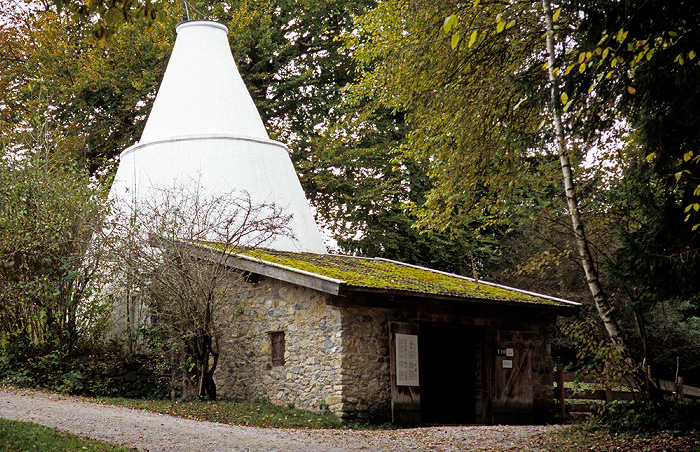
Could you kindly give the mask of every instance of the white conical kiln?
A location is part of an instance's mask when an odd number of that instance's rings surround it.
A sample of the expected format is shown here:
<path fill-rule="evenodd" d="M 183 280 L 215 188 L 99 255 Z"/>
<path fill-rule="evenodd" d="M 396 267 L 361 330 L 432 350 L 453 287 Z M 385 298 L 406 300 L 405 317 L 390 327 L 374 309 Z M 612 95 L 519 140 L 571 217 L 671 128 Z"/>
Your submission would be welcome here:
<path fill-rule="evenodd" d="M 284 251 L 327 252 L 285 145 L 270 139 L 258 112 L 236 66 L 228 43 L 226 26 L 212 21 L 189 21 L 177 25 L 177 39 L 161 85 L 139 142 L 122 152 L 119 166 L 110 194 L 113 199 L 135 200 L 148 195 L 155 189 L 166 189 L 187 181 L 199 184 L 200 190 L 216 195 L 245 190 L 255 204 L 272 203 L 293 216 L 290 225 L 294 238 L 280 236 L 264 246 Z"/>

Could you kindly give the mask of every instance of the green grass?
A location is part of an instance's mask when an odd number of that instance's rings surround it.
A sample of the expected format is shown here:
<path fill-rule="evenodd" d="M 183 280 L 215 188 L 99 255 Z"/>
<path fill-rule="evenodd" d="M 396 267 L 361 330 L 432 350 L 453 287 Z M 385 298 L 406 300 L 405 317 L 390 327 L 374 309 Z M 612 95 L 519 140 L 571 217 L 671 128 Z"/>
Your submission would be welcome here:
<path fill-rule="evenodd" d="M 98 400 L 105 403 L 172 415 L 185 418 L 238 425 L 281 428 L 376 428 L 387 427 L 365 424 L 348 424 L 329 414 L 320 414 L 298 409 L 273 405 L 266 400 L 248 401 L 240 401 L 229 399 L 222 399 L 214 402 L 208 401 L 181 401 L 175 402 L 167 400 L 143 400 L 119 398 L 102 398 Z"/>
<path fill-rule="evenodd" d="M 28 422 L 8 420 L 0 418 L 0 452 L 49 451 L 78 451 L 121 452 L 134 450 L 99 442 L 100 441 L 83 438 L 72 434 L 55 430 L 51 428 Z"/>

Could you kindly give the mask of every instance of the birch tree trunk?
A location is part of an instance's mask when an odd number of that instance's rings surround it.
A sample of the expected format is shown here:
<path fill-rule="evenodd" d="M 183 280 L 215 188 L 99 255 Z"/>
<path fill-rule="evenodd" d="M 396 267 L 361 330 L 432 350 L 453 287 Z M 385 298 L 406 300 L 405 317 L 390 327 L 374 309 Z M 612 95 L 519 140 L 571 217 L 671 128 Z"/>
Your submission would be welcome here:
<path fill-rule="evenodd" d="M 579 255 L 581 260 L 588 286 L 593 298 L 598 313 L 615 348 L 632 370 L 633 375 L 636 381 L 639 376 L 637 364 L 632 356 L 624 334 L 621 330 L 618 322 L 616 310 L 603 291 L 590 249 L 580 211 L 568 153 L 565 143 L 561 114 L 561 108 L 558 84 L 554 70 L 555 65 L 554 28 L 550 0 L 543 0 L 543 7 L 547 30 L 546 37 L 546 44 L 548 56 L 548 73 L 551 86 L 551 107 L 556 141 L 568 209 L 571 220 Z"/>

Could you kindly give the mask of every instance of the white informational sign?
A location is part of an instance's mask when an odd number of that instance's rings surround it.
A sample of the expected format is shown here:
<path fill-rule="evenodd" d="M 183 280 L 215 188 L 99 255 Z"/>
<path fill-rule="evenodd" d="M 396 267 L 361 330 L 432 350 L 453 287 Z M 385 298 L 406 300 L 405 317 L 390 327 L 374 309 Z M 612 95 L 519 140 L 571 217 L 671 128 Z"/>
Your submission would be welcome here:
<path fill-rule="evenodd" d="M 418 350 L 418 335 L 398 334 L 397 332 L 396 337 L 396 382 L 397 386 L 419 386 L 419 373 Z"/>
<path fill-rule="evenodd" d="M 513 367 L 513 361 L 511 360 L 503 360 L 502 365 L 503 369 L 504 368 L 512 369 Z"/>
<path fill-rule="evenodd" d="M 514 349 L 512 348 L 507 348 L 506 351 L 506 356 L 509 357 L 513 357 L 514 355 Z"/>

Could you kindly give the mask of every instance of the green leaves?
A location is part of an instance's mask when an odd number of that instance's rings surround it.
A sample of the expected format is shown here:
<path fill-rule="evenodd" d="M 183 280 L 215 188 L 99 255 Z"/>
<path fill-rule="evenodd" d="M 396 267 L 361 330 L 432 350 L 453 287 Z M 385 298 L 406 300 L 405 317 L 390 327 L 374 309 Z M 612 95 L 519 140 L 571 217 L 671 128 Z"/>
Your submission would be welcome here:
<path fill-rule="evenodd" d="M 106 204 L 100 192 L 92 187 L 87 173 L 74 164 L 60 160 L 60 154 L 50 147 L 32 149 L 18 143 L 0 150 L 0 249 L 0 256 L 8 256 L 0 267 L 0 337 L 10 334 L 19 334 L 28 341 L 28 346 L 39 346 L 51 340 L 61 344 L 71 343 L 79 333 L 78 311 L 85 313 L 91 310 L 87 284 L 96 262 L 86 255 L 93 231 L 92 227 L 102 216 Z M 43 133 L 50 133 L 50 129 L 43 124 Z M 53 318 L 61 318 L 62 322 L 54 322 Z M 92 331 L 85 327 L 86 335 Z"/>
<path fill-rule="evenodd" d="M 458 22 L 458 17 L 455 13 L 445 18 L 443 26 L 443 30 L 447 35 L 455 25 L 456 26 Z"/>

